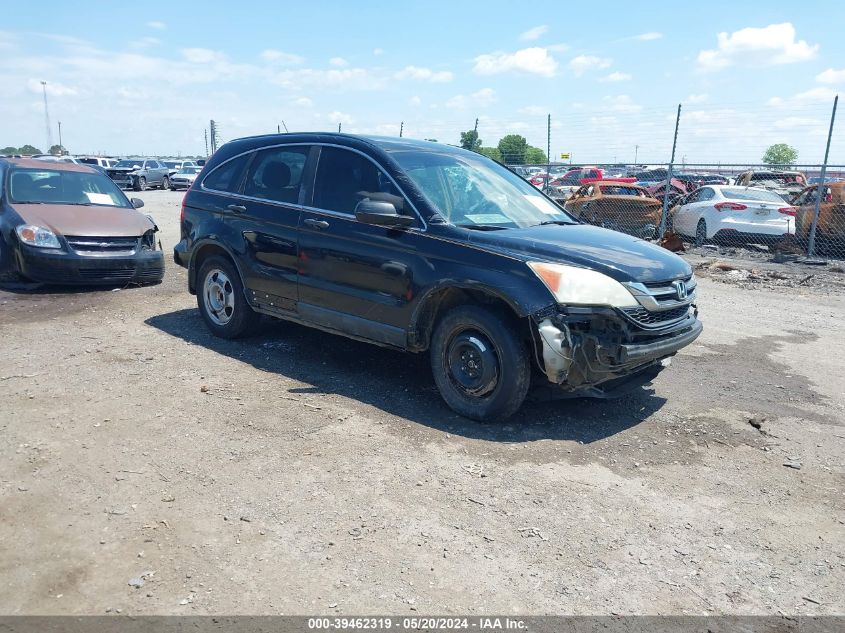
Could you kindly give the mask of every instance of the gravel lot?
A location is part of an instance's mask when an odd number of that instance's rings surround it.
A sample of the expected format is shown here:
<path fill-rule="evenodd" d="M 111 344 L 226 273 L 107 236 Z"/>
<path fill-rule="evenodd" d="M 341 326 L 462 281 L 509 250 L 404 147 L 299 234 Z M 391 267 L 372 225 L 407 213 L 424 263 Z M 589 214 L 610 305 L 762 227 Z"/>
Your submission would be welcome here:
<path fill-rule="evenodd" d="M 273 323 L 253 339 L 229 343 L 209 336 L 186 289 L 186 272 L 171 263 L 161 286 L 100 291 L 66 291 L 54 288 L 0 291 L 0 612 L 7 614 L 403 613 L 832 614 L 845 612 L 845 439 L 843 377 L 845 301 L 838 273 L 794 271 L 796 283 L 756 284 L 709 268 L 711 259 L 698 256 L 704 334 L 657 381 L 653 390 L 615 401 L 584 400 L 528 405 L 508 425 L 484 426 L 451 414 L 435 391 L 425 356 L 400 354 L 288 324 Z M 181 193 L 150 191 L 140 194 L 160 226 L 167 254 L 177 240 Z"/>

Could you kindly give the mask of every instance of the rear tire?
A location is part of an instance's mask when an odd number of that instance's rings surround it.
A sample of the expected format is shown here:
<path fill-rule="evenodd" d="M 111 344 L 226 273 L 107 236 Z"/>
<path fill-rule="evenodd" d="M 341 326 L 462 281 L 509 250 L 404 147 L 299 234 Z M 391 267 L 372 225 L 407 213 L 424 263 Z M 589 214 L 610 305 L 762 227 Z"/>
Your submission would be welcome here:
<path fill-rule="evenodd" d="M 446 314 L 434 330 L 430 352 L 433 376 L 441 395 L 449 407 L 462 416 L 485 422 L 504 420 L 514 414 L 524 401 L 530 385 L 531 371 L 527 346 L 514 333 L 514 328 L 504 314 L 476 305 L 458 306 Z"/>
<path fill-rule="evenodd" d="M 197 279 L 197 301 L 199 310 L 209 329 L 216 336 L 227 339 L 235 339 L 255 333 L 261 320 L 261 315 L 255 312 L 246 300 L 243 285 L 238 272 L 231 260 L 220 256 L 212 256 L 201 263 Z"/>
<path fill-rule="evenodd" d="M 161 190 L 166 190 L 171 188 L 170 181 L 169 177 L 165 176 L 162 181 Z"/>
<path fill-rule="evenodd" d="M 705 244 L 707 240 L 707 231 L 706 222 L 703 218 L 698 221 L 698 223 L 696 227 L 696 231 L 694 241 L 694 246 L 701 246 Z"/>

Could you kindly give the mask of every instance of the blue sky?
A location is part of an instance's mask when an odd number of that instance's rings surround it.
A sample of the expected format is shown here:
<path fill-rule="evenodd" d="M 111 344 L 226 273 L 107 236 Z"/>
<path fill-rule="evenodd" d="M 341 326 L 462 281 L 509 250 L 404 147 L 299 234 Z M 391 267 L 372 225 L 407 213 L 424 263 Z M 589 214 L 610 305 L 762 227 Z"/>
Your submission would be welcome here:
<path fill-rule="evenodd" d="M 29 143 L 47 149 L 40 81 L 47 81 L 54 142 L 57 121 L 62 120 L 64 144 L 73 152 L 193 154 L 204 150 L 203 131 L 212 117 L 219 123 L 223 139 L 273 131 L 283 120 L 290 130 L 336 130 L 340 121 L 345 132 L 396 135 L 403 120 L 405 135 L 452 143 L 479 118 L 479 133 L 486 146 L 510 132 L 522 134 L 533 144 L 546 149 L 546 114 L 552 114 L 551 147 L 553 156 L 568 150 L 576 162 L 633 161 L 659 163 L 669 159 L 676 104 L 683 103 L 677 162 L 729 162 L 757 161 L 769 143 L 786 142 L 798 147 L 802 163 L 821 161 L 833 97 L 845 84 L 845 44 L 840 34 L 845 10 L 830 3 L 713 2 L 636 5 L 624 3 L 540 5 L 505 2 L 430 2 L 422 3 L 374 2 L 312 2 L 98 3 L 82 11 L 69 2 L 50 2 L 20 6 L 0 24 L 0 146 Z M 838 124 L 831 152 L 832 160 L 845 163 L 845 126 Z"/>

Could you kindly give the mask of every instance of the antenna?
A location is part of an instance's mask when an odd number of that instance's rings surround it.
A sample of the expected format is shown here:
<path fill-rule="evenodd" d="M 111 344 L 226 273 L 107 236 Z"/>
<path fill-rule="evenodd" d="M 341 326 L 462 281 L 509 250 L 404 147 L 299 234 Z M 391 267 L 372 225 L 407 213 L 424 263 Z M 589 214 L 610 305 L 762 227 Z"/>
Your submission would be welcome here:
<path fill-rule="evenodd" d="M 53 146 L 52 140 L 52 136 L 50 120 L 48 106 L 47 94 L 46 89 L 47 81 L 41 81 L 43 92 L 44 109 L 45 121 L 46 136 L 48 145 L 47 150 L 49 153 L 49 148 Z"/>

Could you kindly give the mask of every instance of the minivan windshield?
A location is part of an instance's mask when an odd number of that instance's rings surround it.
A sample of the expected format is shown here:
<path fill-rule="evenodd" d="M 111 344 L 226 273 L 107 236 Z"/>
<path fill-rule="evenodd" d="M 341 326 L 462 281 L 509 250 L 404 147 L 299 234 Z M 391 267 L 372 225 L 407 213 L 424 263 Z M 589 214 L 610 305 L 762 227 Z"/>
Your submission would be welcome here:
<path fill-rule="evenodd" d="M 94 173 L 60 170 L 13 168 L 8 175 L 8 190 L 10 199 L 13 203 L 83 205 L 98 205 L 120 207 L 131 207 L 128 199 L 110 178 L 100 173 Z"/>
<path fill-rule="evenodd" d="M 521 228 L 546 223 L 576 223 L 562 209 L 540 194 L 536 188 L 506 168 L 480 155 L 406 151 L 393 153 L 393 157 L 440 215 L 452 224 L 469 228 Z"/>

